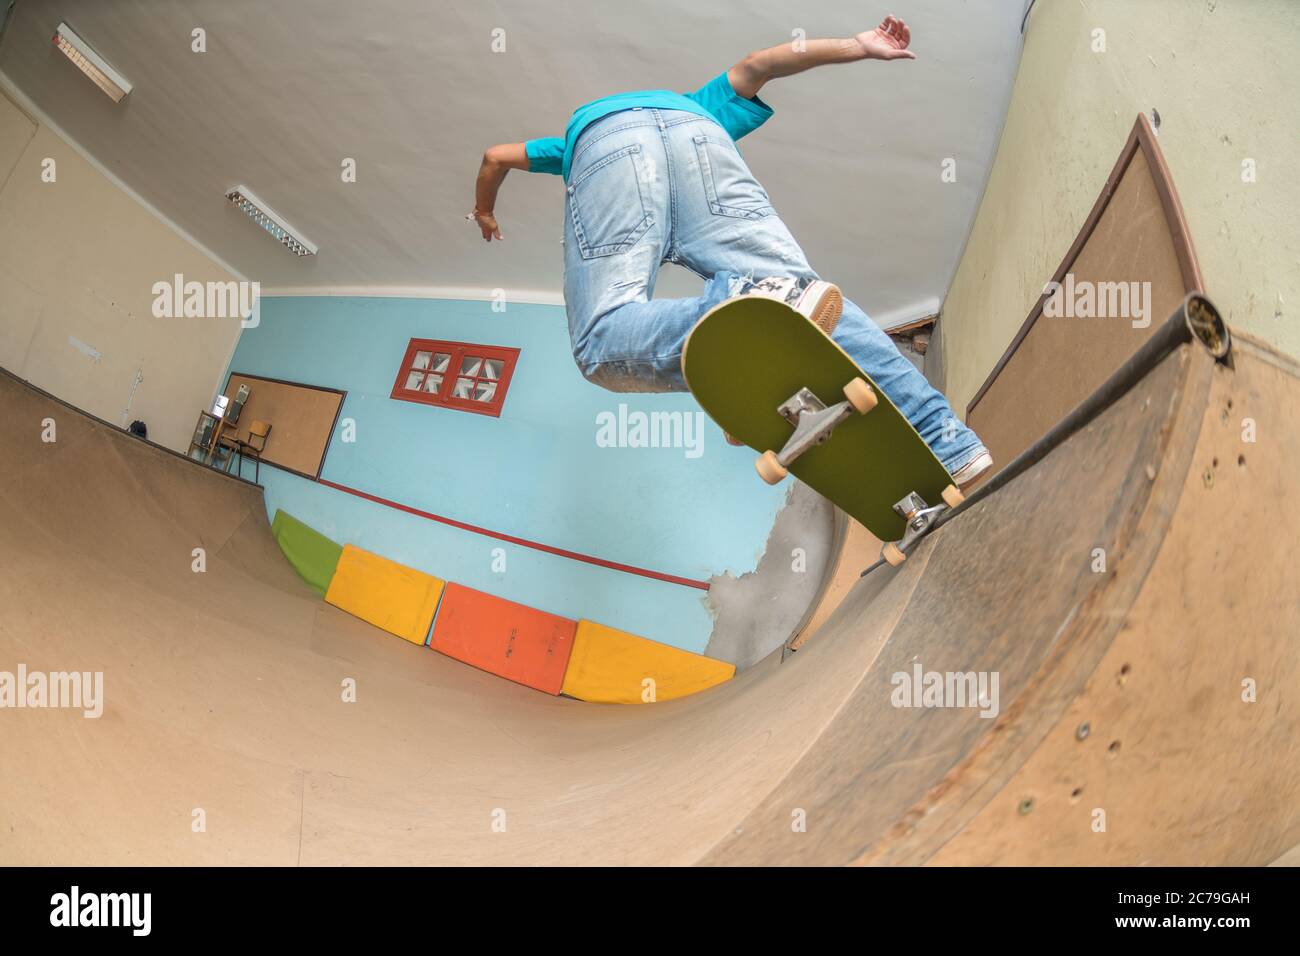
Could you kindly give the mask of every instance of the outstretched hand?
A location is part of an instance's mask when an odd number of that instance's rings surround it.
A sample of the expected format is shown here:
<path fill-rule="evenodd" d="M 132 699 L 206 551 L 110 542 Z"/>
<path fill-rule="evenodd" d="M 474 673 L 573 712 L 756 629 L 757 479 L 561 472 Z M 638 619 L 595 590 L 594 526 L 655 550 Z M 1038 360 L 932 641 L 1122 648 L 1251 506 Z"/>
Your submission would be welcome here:
<path fill-rule="evenodd" d="M 915 59 L 915 54 L 908 49 L 910 42 L 910 30 L 903 21 L 891 15 L 886 17 L 878 27 L 873 30 L 857 34 L 855 38 L 862 47 L 866 58 L 883 60 L 906 59 Z"/>
<path fill-rule="evenodd" d="M 472 219 L 477 223 L 481 230 L 484 241 L 489 242 L 493 240 L 503 241 L 503 236 L 493 213 L 485 212 L 476 209 L 465 218 Z"/>

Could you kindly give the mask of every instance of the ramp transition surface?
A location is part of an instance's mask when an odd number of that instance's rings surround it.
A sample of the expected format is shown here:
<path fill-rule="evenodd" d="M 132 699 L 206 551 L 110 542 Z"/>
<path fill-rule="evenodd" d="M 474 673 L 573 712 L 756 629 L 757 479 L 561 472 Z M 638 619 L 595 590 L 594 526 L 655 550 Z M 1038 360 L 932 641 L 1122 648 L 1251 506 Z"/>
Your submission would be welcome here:
<path fill-rule="evenodd" d="M 1167 356 L 1106 411 L 1010 483 L 958 512 L 899 570 L 881 569 L 860 582 L 815 637 L 783 663 L 777 654 L 706 694 L 650 706 L 594 705 L 540 694 L 386 635 L 326 604 L 290 569 L 271 536 L 259 490 L 92 420 L 4 375 L 0 389 L 0 671 L 103 671 L 105 708 L 97 720 L 67 709 L 0 710 L 0 864 L 842 863 L 1267 864 L 1300 840 L 1300 596 L 1292 552 L 1300 521 L 1289 497 L 1300 458 L 1300 379 L 1292 362 L 1239 339 L 1230 369 L 1188 345 Z M 893 674 L 925 671 L 997 674 L 994 718 L 974 708 L 896 708 Z M 1255 420 L 1258 441 L 1242 442 L 1244 418 Z M 42 442 L 44 420 L 55 420 L 57 441 Z M 205 550 L 206 571 L 194 572 L 194 548 Z M 355 680 L 356 703 L 342 701 L 346 680 Z"/>

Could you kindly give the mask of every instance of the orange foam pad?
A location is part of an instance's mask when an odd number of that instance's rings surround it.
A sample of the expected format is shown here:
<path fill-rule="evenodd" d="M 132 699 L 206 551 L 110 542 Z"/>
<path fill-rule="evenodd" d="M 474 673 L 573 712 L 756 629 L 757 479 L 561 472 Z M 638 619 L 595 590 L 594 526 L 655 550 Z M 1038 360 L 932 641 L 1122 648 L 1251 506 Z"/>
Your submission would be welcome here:
<path fill-rule="evenodd" d="M 555 695 L 560 693 L 573 644 L 577 622 L 449 582 L 446 587 L 432 633 L 430 647 L 463 662 L 533 688 Z"/>
<path fill-rule="evenodd" d="M 345 545 L 325 596 L 327 602 L 380 628 L 419 645 L 424 645 L 444 584 L 442 580 L 351 545 Z"/>

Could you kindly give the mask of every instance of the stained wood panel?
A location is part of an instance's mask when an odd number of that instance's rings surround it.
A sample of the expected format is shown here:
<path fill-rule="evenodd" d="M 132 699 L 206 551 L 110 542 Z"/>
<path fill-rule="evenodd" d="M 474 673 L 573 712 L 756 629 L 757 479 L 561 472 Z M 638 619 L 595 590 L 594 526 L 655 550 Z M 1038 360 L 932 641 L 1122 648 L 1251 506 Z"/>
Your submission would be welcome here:
<path fill-rule="evenodd" d="M 1033 443 L 1106 380 L 1177 307 L 1188 291 L 1201 290 L 1201 277 L 1174 188 L 1146 116 L 1140 116 L 1086 223 L 1051 280 L 1093 284 L 1138 283 L 1150 293 L 1145 298 L 1145 323 L 1133 317 L 1091 318 L 1044 314 L 1047 295 L 1041 297 L 1005 353 L 967 407 L 967 422 L 978 432 L 1000 468 Z"/>

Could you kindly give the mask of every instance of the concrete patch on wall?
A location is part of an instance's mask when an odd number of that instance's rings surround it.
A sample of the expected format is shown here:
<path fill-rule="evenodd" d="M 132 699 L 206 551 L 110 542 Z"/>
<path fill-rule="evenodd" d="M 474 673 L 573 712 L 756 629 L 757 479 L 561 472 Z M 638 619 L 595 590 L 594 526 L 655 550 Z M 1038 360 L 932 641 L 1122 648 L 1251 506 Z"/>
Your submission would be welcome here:
<path fill-rule="evenodd" d="M 762 659 L 789 639 L 803 622 L 833 564 L 834 509 L 830 502 L 793 478 L 785 505 L 778 514 L 756 569 L 736 577 L 729 573 L 713 576 L 707 602 L 716 624 L 704 654 L 733 663 L 739 668 L 747 667 Z"/>
<path fill-rule="evenodd" d="M 923 372 L 930 383 L 937 391 L 944 392 L 946 383 L 944 356 L 944 329 L 941 322 L 937 322 L 930 340 L 929 347 L 924 357 Z"/>

